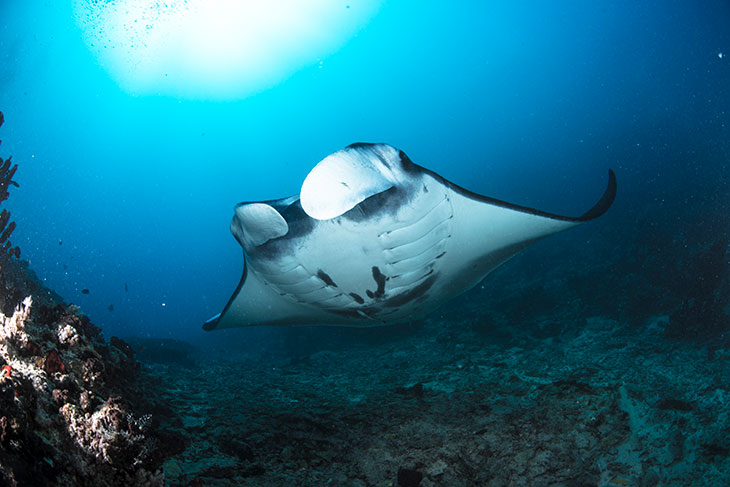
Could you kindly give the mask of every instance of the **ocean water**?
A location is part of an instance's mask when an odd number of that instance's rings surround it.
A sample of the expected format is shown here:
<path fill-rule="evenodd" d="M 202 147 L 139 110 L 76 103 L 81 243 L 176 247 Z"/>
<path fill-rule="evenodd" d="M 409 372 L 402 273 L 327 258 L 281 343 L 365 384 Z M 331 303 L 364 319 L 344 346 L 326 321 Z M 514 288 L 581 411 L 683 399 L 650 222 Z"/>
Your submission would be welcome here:
<path fill-rule="evenodd" d="M 581 214 L 604 188 L 606 168 L 617 171 L 620 189 L 617 204 L 607 216 L 565 239 L 576 247 L 600 229 L 613 228 L 608 246 L 622 247 L 621 234 L 633 228 L 635 212 L 660 198 L 667 200 L 655 216 L 658 220 L 685 219 L 705 210 L 691 203 L 714 194 L 718 212 L 726 199 L 721 181 L 727 167 L 730 14 L 726 2 L 607 2 L 603 3 L 473 2 L 447 6 L 414 2 L 366 2 L 352 13 L 359 16 L 327 46 L 314 45 L 286 70 L 258 75 L 256 62 L 268 69 L 264 58 L 233 72 L 209 73 L 212 78 L 229 76 L 231 86 L 187 78 L 196 67 L 169 68 L 180 86 L 163 83 L 166 73 L 141 82 L 124 76 L 141 68 L 133 56 L 144 40 L 130 26 L 134 12 L 112 29 L 110 9 L 130 8 L 123 2 L 17 2 L 0 2 L 0 106 L 4 112 L 3 149 L 21 166 L 16 178 L 21 186 L 7 203 L 19 225 L 13 237 L 40 276 L 66 299 L 79 305 L 110 334 L 197 337 L 202 322 L 219 311 L 238 281 L 243 266 L 239 247 L 227 230 L 235 202 L 277 198 L 296 194 L 309 170 L 322 158 L 354 141 L 387 142 L 405 151 L 412 160 L 475 192 L 557 213 Z M 174 16 L 160 7 L 155 19 L 145 10 L 146 30 L 168 35 L 166 19 Z M 329 31 L 345 21 L 338 14 L 350 7 L 344 2 L 321 2 L 317 15 L 334 10 Z M 212 45 L 212 53 L 225 47 L 220 64 L 236 63 L 235 46 Z M 165 50 L 151 46 L 147 63 L 166 63 Z M 238 49 L 266 49 L 254 40 Z M 281 42 L 308 44 L 302 35 Z M 124 51 L 116 57 L 102 51 Z"/>
<path fill-rule="evenodd" d="M 366 2 L 352 9 L 345 1 L 313 4 L 313 19 L 295 10 L 291 15 L 334 37 L 317 43 L 304 27 L 267 52 L 270 37 L 291 4 L 275 4 L 280 13 L 261 14 L 272 23 L 263 41 L 247 38 L 204 42 L 214 31 L 197 30 L 202 47 L 195 60 L 219 56 L 201 68 L 209 77 L 195 78 L 196 65 L 173 62 L 191 52 L 192 43 L 174 51 L 153 36 L 171 35 L 175 9 L 189 8 L 186 1 L 130 12 L 127 2 L 4 2 L 0 2 L 0 106 L 4 112 L 3 149 L 21 166 L 16 178 L 20 185 L 7 204 L 18 224 L 14 239 L 39 275 L 69 301 L 77 304 L 110 334 L 198 338 L 201 323 L 219 311 L 238 281 L 243 266 L 239 247 L 227 230 L 234 203 L 245 200 L 272 199 L 296 194 L 309 170 L 322 158 L 354 141 L 387 142 L 405 151 L 412 160 L 475 192 L 557 213 L 581 214 L 604 189 L 606 168 L 614 168 L 619 180 L 619 199 L 607 216 L 559 240 L 543 243 L 533 254 L 563 244 L 566 256 L 587 244 L 599 249 L 626 249 L 625 236 L 639 231 L 637 213 L 669 227 L 726 211 L 730 58 L 730 9 L 725 2 L 566 2 L 466 3 L 450 6 L 409 2 Z M 236 58 L 242 50 L 262 50 L 260 57 Z M 154 63 L 164 66 L 143 76 L 137 72 Z M 286 55 L 288 45 L 300 46 L 300 52 Z M 145 29 L 131 28 L 138 21 L 147 23 Z M 232 8 L 220 1 L 212 8 Z"/>
<path fill-rule="evenodd" d="M 509 362 L 517 334 L 550 341 L 550 357 L 566 353 L 552 339 L 578 336 L 585 325 L 597 334 L 584 350 L 594 350 L 608 321 L 625 331 L 607 341 L 620 346 L 649 331 L 670 343 L 651 352 L 669 358 L 680 345 L 712 360 L 730 348 L 729 289 L 730 193 L 730 3 L 721 0 L 501 2 L 426 2 L 381 0 L 294 2 L 176 1 L 167 2 L 0 0 L 0 106 L 5 122 L 0 130 L 2 156 L 11 155 L 19 167 L 9 199 L 3 203 L 18 225 L 11 238 L 40 278 L 69 302 L 78 305 L 107 336 L 184 340 L 220 356 L 254 356 L 262 350 L 314 364 L 327 363 L 322 350 L 346 351 L 352 345 L 422 343 L 430 329 L 440 329 L 438 343 L 464 339 L 457 330 L 469 329 Z M 425 333 L 420 322 L 376 330 L 249 328 L 204 332 L 201 324 L 222 310 L 242 275 L 242 250 L 228 229 L 237 202 L 275 199 L 298 194 L 306 174 L 324 157 L 354 142 L 386 142 L 404 151 L 416 163 L 473 192 L 553 213 L 577 216 L 589 209 L 605 190 L 608 168 L 616 172 L 619 192 L 612 208 L 599 219 L 542 241 L 498 269 L 480 285 L 428 315 Z M 728 427 L 724 415 L 706 443 L 725 460 L 706 468 L 726 469 L 729 445 L 719 440 Z M 426 383 L 426 390 L 458 394 L 459 364 L 448 390 Z M 257 364 L 266 381 L 278 382 L 264 363 Z M 623 392 L 620 403 L 627 411 L 636 396 Z M 432 360 L 422 351 L 414 354 L 420 364 Z M 531 365 L 517 376 L 529 383 Z M 353 386 L 364 395 L 367 385 Z"/>

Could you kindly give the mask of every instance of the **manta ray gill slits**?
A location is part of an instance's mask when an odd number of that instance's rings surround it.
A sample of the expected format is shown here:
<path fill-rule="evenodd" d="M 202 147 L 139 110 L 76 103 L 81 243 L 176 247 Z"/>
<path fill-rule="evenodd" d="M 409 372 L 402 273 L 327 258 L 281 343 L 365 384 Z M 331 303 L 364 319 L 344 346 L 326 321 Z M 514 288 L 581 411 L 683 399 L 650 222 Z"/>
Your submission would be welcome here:
<path fill-rule="evenodd" d="M 137 95 L 158 94 L 199 99 L 236 99 L 269 88 L 305 66 L 315 64 L 324 57 L 334 52 L 376 13 L 380 0 L 364 0 L 350 4 L 340 0 L 267 0 L 170 0 L 166 2 L 138 0 L 74 0 L 74 13 L 87 44 L 103 66 L 124 90 Z"/>

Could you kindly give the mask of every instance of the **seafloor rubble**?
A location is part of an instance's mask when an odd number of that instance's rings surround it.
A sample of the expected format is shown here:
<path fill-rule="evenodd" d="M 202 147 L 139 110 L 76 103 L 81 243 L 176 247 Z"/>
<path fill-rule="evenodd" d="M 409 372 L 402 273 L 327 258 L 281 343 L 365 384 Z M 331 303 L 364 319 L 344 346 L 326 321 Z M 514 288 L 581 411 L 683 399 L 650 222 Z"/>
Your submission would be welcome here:
<path fill-rule="evenodd" d="M 188 368 L 175 364 L 146 364 L 165 386 L 161 391 L 183 418 L 177 429 L 191 440 L 187 449 L 164 464 L 169 485 L 230 486 L 460 486 L 730 486 L 730 353 L 722 349 L 714 352 L 664 337 L 667 318 L 657 317 L 638 330 L 606 317 L 593 317 L 576 322 L 544 320 L 522 328 L 482 324 L 485 312 L 464 311 L 458 320 L 435 317 L 395 339 L 366 344 L 361 333 L 353 333 L 351 347 L 302 354 L 293 360 L 269 351 L 270 355 L 204 356 Z"/>
<path fill-rule="evenodd" d="M 688 228 L 665 240 L 654 224 L 645 235 L 621 235 L 630 242 L 622 248 L 609 245 L 611 228 L 593 228 L 589 236 L 602 245 L 576 246 L 581 231 L 517 258 L 496 272 L 478 289 L 452 302 L 418 325 L 364 330 L 320 329 L 270 329 L 228 330 L 225 342 L 241 341 L 241 353 L 234 354 L 229 347 L 184 363 L 146 363 L 160 383 L 159 398 L 166 398 L 183 421 L 172 429 L 191 439 L 186 449 L 163 464 L 169 485 L 254 486 L 529 486 L 583 487 L 730 486 L 730 329 L 726 239 L 722 232 Z"/>

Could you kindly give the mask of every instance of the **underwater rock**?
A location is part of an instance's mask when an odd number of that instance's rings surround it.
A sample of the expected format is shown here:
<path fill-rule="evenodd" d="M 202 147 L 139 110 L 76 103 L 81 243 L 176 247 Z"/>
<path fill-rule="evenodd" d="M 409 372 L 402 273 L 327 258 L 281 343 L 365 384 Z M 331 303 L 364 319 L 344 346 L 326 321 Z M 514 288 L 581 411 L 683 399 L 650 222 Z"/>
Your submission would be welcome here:
<path fill-rule="evenodd" d="M 692 403 L 685 401 L 677 399 L 669 398 L 663 398 L 656 403 L 655 407 L 662 410 L 671 410 L 687 412 L 692 411 L 693 407 Z"/>
<path fill-rule="evenodd" d="M 397 485 L 400 487 L 419 487 L 424 477 L 422 473 L 416 470 L 401 467 L 398 471 L 397 476 Z"/>
<path fill-rule="evenodd" d="M 20 351 L 21 355 L 30 356 L 39 356 L 43 353 L 39 345 L 31 340 L 26 343 L 25 348 Z"/>
<path fill-rule="evenodd" d="M 659 484 L 661 479 L 657 473 L 651 470 L 650 470 L 643 474 L 639 483 L 639 487 L 655 487 Z"/>
<path fill-rule="evenodd" d="M 52 394 L 52 398 L 53 402 L 59 405 L 59 406 L 68 403 L 71 399 L 71 392 L 67 389 L 62 390 L 57 388 L 58 389 L 53 389 Z"/>
<path fill-rule="evenodd" d="M 133 348 L 129 344 L 123 340 L 113 335 L 110 339 L 110 345 L 115 347 L 124 353 L 129 359 L 134 359 L 135 355 Z"/>
<path fill-rule="evenodd" d="M 703 455 L 710 458 L 719 456 L 720 457 L 728 457 L 730 454 L 730 448 L 721 446 L 717 444 L 711 443 L 704 443 L 699 446 L 701 446 Z"/>
<path fill-rule="evenodd" d="M 66 368 L 57 351 L 55 350 L 51 350 L 46 357 L 44 368 L 47 374 L 52 375 L 57 373 L 66 374 Z"/>
<path fill-rule="evenodd" d="M 254 451 L 249 445 L 232 436 L 227 436 L 220 439 L 219 443 L 220 451 L 226 454 L 237 458 L 243 461 L 250 461 L 254 459 Z"/>
<path fill-rule="evenodd" d="M 420 399 L 424 398 L 424 393 L 423 384 L 420 382 L 408 387 L 399 387 L 395 389 L 395 392 L 406 396 L 411 396 Z"/>
<path fill-rule="evenodd" d="M 0 279 L 9 293 L 0 293 L 4 301 L 0 315 L 0 485 L 26 485 L 163 486 L 165 479 L 160 465 L 175 451 L 174 443 L 183 443 L 173 435 L 165 435 L 146 412 L 152 410 L 152 395 L 138 393 L 139 366 L 129 345 L 118 339 L 105 343 L 99 328 L 78 312 L 78 308 L 66 305 L 56 294 L 45 288 L 23 262 L 10 259 L 0 271 Z M 10 313 L 4 313 L 11 298 L 17 299 Z"/>

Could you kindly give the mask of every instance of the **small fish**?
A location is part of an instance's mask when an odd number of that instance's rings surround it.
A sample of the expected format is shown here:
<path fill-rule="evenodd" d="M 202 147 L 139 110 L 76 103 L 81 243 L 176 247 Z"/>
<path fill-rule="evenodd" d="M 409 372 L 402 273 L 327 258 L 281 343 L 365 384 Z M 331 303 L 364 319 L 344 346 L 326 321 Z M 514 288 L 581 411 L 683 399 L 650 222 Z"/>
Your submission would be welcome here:
<path fill-rule="evenodd" d="M 90 294 L 90 290 L 87 288 L 85 288 L 81 290 L 81 293 L 86 295 Z"/>
<path fill-rule="evenodd" d="M 126 283 L 125 282 L 124 287 L 125 292 L 128 292 L 128 284 Z"/>
<path fill-rule="evenodd" d="M 61 241 L 63 240 L 59 240 L 58 243 L 59 246 L 61 246 L 63 242 Z"/>
<path fill-rule="evenodd" d="M 107 309 L 111 312 L 114 311 L 114 306 L 113 304 L 109 304 Z"/>

